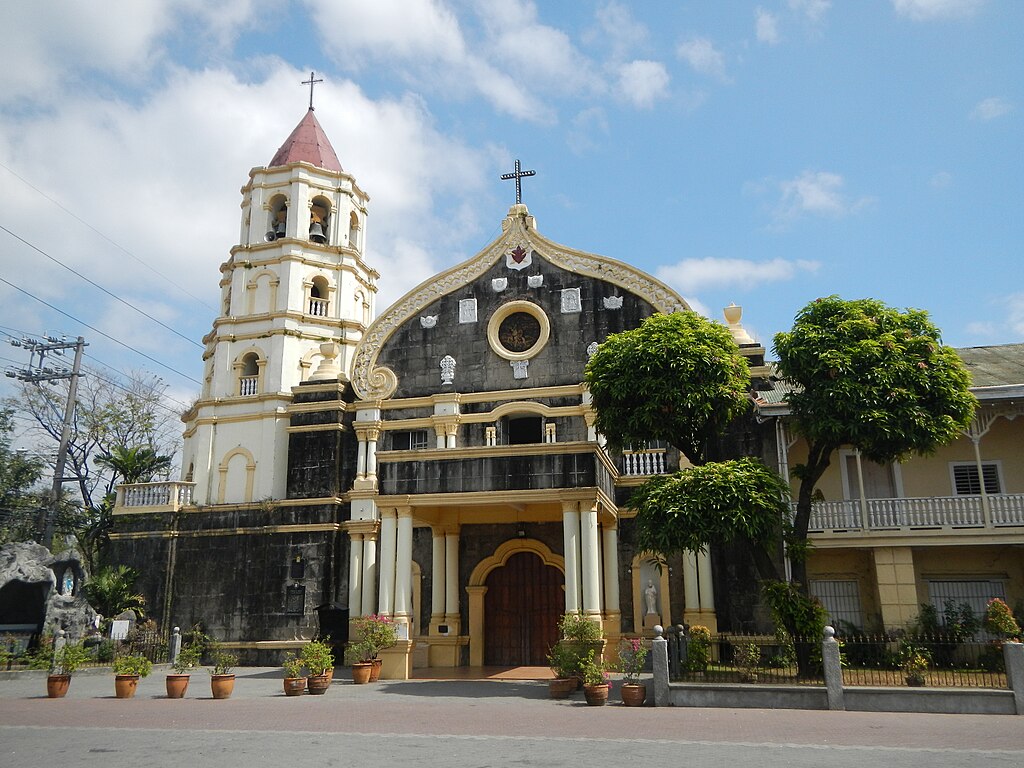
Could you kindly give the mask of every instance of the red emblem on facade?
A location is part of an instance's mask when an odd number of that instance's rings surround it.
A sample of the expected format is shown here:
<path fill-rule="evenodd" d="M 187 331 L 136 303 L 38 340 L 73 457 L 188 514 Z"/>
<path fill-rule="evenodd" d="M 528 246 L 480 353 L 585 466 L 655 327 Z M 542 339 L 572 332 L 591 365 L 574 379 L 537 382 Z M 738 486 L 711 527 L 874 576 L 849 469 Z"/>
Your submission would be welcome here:
<path fill-rule="evenodd" d="M 529 253 L 520 246 L 518 246 L 513 250 L 511 251 L 510 255 L 514 262 L 518 264 L 522 263 L 526 256 Z"/>

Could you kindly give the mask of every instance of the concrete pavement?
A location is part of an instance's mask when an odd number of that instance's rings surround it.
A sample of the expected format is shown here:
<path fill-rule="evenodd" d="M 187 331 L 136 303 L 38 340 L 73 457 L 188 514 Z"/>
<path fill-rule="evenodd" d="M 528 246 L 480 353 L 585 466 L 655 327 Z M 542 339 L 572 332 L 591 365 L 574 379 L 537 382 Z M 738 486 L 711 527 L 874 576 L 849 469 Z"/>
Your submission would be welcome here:
<path fill-rule="evenodd" d="M 545 681 L 516 679 L 387 681 L 360 687 L 340 678 L 323 697 L 284 698 L 278 669 L 239 669 L 234 697 L 225 701 L 212 701 L 206 671 L 195 672 L 186 700 L 165 699 L 162 670 L 141 682 L 135 700 L 113 699 L 113 676 L 93 671 L 76 674 L 66 700 L 45 699 L 45 679 L 41 673 L 0 674 L 0 766 L 94 765 L 112 768 L 146 766 L 217 766 L 290 764 L 299 760 L 353 766 L 412 759 L 425 766 L 578 764 L 584 754 L 591 765 L 617 765 L 638 759 L 710 766 L 771 765 L 864 766 L 867 760 L 888 766 L 1024 766 L 1024 717 L 662 708 L 586 707 L 581 696 L 563 701 L 549 700 Z"/>

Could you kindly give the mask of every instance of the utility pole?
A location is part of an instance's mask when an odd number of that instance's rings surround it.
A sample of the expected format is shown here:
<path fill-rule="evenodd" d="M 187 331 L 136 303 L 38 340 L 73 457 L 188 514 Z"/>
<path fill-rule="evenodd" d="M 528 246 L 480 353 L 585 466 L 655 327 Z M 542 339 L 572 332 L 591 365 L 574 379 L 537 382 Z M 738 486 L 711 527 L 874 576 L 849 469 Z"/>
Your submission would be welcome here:
<path fill-rule="evenodd" d="M 62 484 L 68 480 L 77 481 L 77 477 L 64 477 L 68 449 L 76 404 L 78 383 L 81 373 L 81 364 L 85 342 L 80 335 L 75 342 L 70 342 L 65 338 L 47 337 L 42 341 L 28 337 L 19 340 L 11 339 L 11 345 L 30 350 L 30 366 L 22 369 L 7 369 L 6 376 L 38 385 L 45 381 L 52 383 L 62 379 L 70 379 L 68 394 L 64 411 L 62 428 L 49 504 L 40 509 L 36 522 L 36 528 L 42 544 L 48 549 L 52 548 L 54 524 L 62 494 Z M 56 356 L 61 356 L 69 349 L 75 350 L 73 366 L 70 370 L 65 366 L 54 367 L 46 364 L 46 356 L 51 353 Z"/>

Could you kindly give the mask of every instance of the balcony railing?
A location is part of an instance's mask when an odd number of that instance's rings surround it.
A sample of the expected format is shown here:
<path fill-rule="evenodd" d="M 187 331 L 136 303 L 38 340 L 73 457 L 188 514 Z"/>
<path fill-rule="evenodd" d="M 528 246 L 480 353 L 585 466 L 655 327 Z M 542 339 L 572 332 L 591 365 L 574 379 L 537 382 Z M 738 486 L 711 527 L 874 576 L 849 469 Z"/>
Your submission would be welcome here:
<path fill-rule="evenodd" d="M 316 298 L 309 298 L 309 310 L 308 314 L 319 317 L 326 317 L 328 312 L 328 299 Z"/>
<path fill-rule="evenodd" d="M 664 474 L 668 471 L 666 467 L 666 451 L 662 449 L 650 449 L 637 451 L 623 450 L 621 460 L 620 476 L 643 476 Z"/>
<path fill-rule="evenodd" d="M 114 512 L 126 512 L 136 508 L 160 508 L 165 511 L 175 511 L 192 503 L 192 498 L 194 483 L 190 482 L 151 482 L 153 483 L 125 484 L 118 486 Z"/>
<path fill-rule="evenodd" d="M 859 500 L 813 503 L 809 528 L 811 532 L 865 530 L 895 530 L 907 528 L 971 528 L 1024 526 L 1024 494 L 987 495 L 989 513 L 987 521 L 981 496 L 867 499 L 863 510 Z"/>
<path fill-rule="evenodd" d="M 240 396 L 250 396 L 258 393 L 258 375 L 254 375 L 250 376 L 241 376 L 239 379 L 239 392 Z"/>

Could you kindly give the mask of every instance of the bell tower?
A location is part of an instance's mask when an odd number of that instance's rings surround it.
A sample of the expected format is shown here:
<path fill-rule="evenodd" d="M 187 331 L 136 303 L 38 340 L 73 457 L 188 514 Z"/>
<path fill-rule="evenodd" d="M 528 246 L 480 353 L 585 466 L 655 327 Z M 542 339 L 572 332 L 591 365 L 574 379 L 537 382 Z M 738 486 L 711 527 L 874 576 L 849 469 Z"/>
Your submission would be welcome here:
<path fill-rule="evenodd" d="M 266 166 L 253 168 L 242 191 L 240 237 L 228 260 L 221 265 L 221 312 L 205 341 L 204 383 L 201 397 L 183 418 L 186 424 L 183 460 L 185 479 L 195 482 L 194 499 L 199 504 L 235 503 L 284 498 L 288 439 L 286 409 L 292 398 L 291 389 L 309 378 L 325 358 L 320 346 L 332 341 L 330 367 L 337 366 L 343 381 L 350 376 L 353 352 L 372 319 L 378 273 L 364 262 L 368 196 L 344 169 L 311 107 Z"/>

